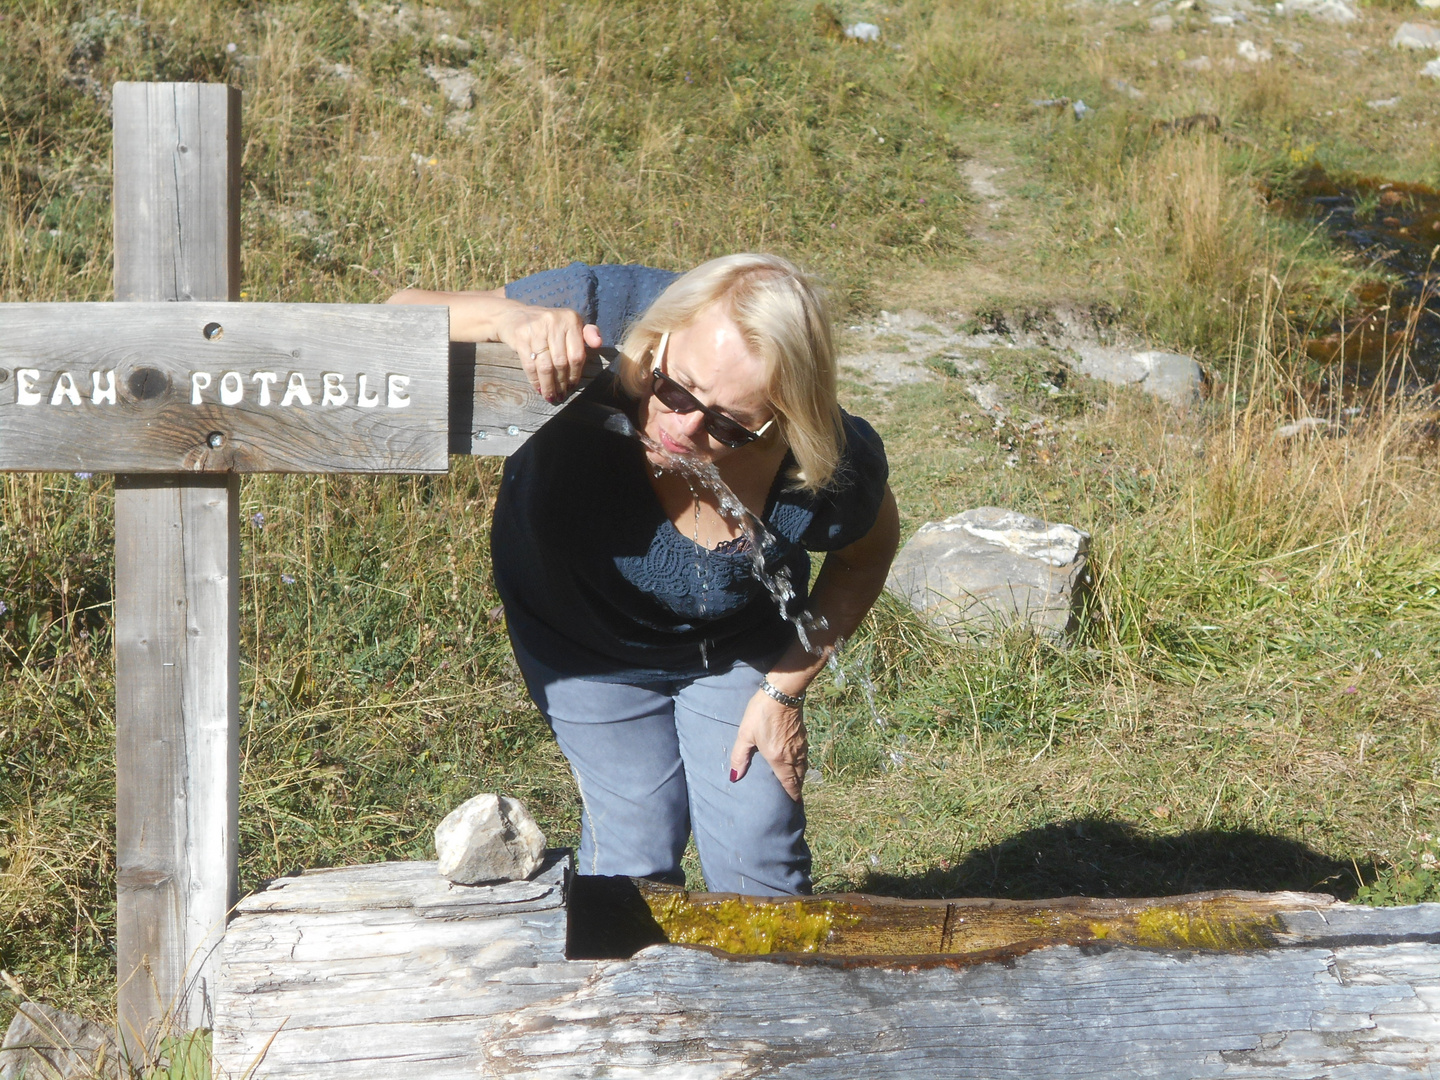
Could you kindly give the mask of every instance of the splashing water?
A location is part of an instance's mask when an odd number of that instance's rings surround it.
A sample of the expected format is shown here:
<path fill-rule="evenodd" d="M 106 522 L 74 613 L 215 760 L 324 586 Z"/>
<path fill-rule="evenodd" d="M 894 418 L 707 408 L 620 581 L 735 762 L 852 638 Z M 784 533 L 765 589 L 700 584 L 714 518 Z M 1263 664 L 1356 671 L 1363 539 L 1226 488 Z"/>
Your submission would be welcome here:
<path fill-rule="evenodd" d="M 884 730 L 889 726 L 888 721 L 879 711 L 876 698 L 876 689 L 870 674 L 868 661 L 858 657 L 847 659 L 846 638 L 837 639 L 827 661 L 827 666 L 831 671 L 836 687 L 843 689 L 852 676 L 862 690 L 873 721 L 877 728 Z"/>
<path fill-rule="evenodd" d="M 592 402 L 592 408 L 605 412 L 602 425 L 605 429 L 637 440 L 665 464 L 661 468 L 678 473 L 687 483 L 696 497 L 697 518 L 699 511 L 697 485 L 710 492 L 716 499 L 721 517 L 740 530 L 747 542 L 753 575 L 772 597 L 784 618 L 794 626 L 802 646 L 814 656 L 824 655 L 827 650 L 812 643 L 810 635 L 829 628 L 824 617 L 815 617 L 807 609 L 792 615 L 791 604 L 797 594 L 788 568 L 782 566 L 773 573 L 765 566 L 765 549 L 776 545 L 776 539 L 760 518 L 749 510 L 725 483 L 712 463 L 699 461 L 671 453 L 636 428 L 623 411 Z"/>

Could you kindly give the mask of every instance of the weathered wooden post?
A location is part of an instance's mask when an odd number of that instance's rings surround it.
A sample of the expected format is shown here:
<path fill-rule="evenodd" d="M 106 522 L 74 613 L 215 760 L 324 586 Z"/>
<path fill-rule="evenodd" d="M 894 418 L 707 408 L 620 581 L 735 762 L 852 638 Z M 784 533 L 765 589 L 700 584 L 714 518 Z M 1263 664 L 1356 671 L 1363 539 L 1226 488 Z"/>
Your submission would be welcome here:
<path fill-rule="evenodd" d="M 115 494 L 115 590 L 118 1023 L 121 1037 L 135 1058 L 160 1017 L 181 1028 L 209 1027 L 215 949 L 237 894 L 238 754 L 239 485 L 237 473 L 117 475 Z M 222 85 L 121 83 L 114 90 L 114 173 L 115 297 L 121 301 L 237 301 L 240 283 L 240 92 Z M 137 399 L 162 388 L 132 374 Z"/>
<path fill-rule="evenodd" d="M 115 586 L 119 1032 L 132 1061 L 149 1057 L 159 1033 L 211 1025 L 217 948 L 236 897 L 238 805 L 238 473 L 445 473 L 449 453 L 509 454 L 556 411 L 531 390 L 505 347 L 450 345 L 447 309 L 412 306 L 239 304 L 240 93 L 219 84 L 119 84 L 114 95 L 115 294 L 122 304 L 0 303 L 0 471 L 84 471 L 116 474 L 116 582 Z"/>

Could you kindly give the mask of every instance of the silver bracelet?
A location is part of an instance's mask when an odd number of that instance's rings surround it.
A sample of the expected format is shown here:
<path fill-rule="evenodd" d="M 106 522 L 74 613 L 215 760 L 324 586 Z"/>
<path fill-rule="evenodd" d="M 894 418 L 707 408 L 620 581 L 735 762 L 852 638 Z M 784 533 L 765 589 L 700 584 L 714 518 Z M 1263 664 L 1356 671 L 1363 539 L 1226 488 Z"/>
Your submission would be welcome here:
<path fill-rule="evenodd" d="M 778 702 L 790 708 L 800 708 L 804 704 L 805 696 L 803 692 L 798 696 L 785 693 L 777 688 L 765 676 L 760 685 L 759 689 Z"/>

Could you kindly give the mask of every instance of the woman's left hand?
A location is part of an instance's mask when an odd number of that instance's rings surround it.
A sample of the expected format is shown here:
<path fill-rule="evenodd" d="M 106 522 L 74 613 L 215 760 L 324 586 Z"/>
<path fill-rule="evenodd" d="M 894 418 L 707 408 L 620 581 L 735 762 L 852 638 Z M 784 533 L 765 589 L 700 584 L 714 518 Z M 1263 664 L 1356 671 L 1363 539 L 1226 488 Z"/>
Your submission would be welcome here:
<path fill-rule="evenodd" d="M 747 705 L 731 755 L 731 782 L 738 781 L 747 773 L 753 753 L 757 750 L 770 765 L 780 783 L 793 800 L 800 801 L 802 784 L 807 768 L 808 742 L 801 710 L 784 705 L 758 690 Z"/>

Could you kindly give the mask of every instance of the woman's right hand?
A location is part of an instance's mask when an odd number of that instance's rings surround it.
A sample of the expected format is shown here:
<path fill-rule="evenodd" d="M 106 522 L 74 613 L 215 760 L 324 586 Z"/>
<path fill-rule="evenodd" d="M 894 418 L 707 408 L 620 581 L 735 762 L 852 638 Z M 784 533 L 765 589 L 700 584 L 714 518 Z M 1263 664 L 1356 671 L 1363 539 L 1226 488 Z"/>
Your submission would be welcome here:
<path fill-rule="evenodd" d="M 574 310 L 533 306 L 506 298 L 503 289 L 485 291 L 451 292 L 405 289 L 391 296 L 386 303 L 447 305 L 449 309 L 452 341 L 502 342 L 514 349 L 532 387 L 553 404 L 562 401 L 578 384 L 586 364 L 588 350 L 598 349 L 602 344 L 600 330 L 593 324 L 586 324 Z"/>
<path fill-rule="evenodd" d="M 568 309 L 537 307 L 507 300 L 495 323 L 496 338 L 515 350 L 532 386 L 552 404 L 563 401 L 578 384 L 585 367 L 589 350 L 598 349 L 603 342 L 597 325 L 584 323 L 578 313 Z"/>

